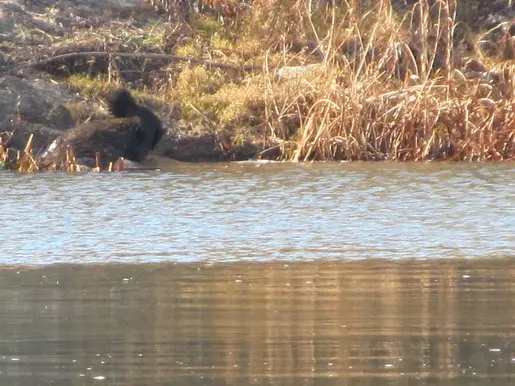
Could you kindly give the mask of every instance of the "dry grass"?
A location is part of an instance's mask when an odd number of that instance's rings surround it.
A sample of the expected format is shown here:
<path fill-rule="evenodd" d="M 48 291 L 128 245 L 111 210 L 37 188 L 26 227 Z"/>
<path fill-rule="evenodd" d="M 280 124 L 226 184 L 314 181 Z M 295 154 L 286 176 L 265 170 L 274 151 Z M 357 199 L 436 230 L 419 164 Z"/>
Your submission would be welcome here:
<path fill-rule="evenodd" d="M 21 151 L 8 146 L 9 139 L 13 134 L 13 132 L 4 132 L 0 134 L 0 170 L 4 169 L 22 172 L 53 171 L 76 172 L 86 171 L 99 172 L 112 172 L 124 170 L 124 158 L 120 157 L 114 164 L 111 161 L 106 169 L 102 169 L 100 165 L 102 165 L 100 157 L 100 153 L 96 153 L 96 166 L 92 168 L 79 164 L 76 160 L 73 150 L 69 147 L 66 148 L 63 159 L 59 160 L 53 160 L 51 164 L 46 163 L 34 156 L 32 150 L 33 134 L 30 135 L 24 149 Z"/>
<path fill-rule="evenodd" d="M 389 160 L 416 161 L 432 159 L 447 160 L 500 160 L 513 158 L 515 154 L 515 67 L 512 61 L 501 64 L 478 77 L 472 77 L 459 62 L 464 56 L 453 43 L 455 1 L 438 1 L 430 8 L 424 0 L 419 2 L 405 20 L 399 20 L 395 17 L 388 0 L 381 0 L 368 9 L 353 4 L 343 13 L 339 7 L 325 8 L 329 15 L 324 22 L 319 12 L 302 7 L 302 1 L 297 1 L 299 16 L 295 28 L 299 29 L 303 22 L 317 40 L 318 50 L 323 57 L 317 70 L 308 70 L 301 75 L 279 80 L 269 77 L 266 89 L 266 120 L 272 134 L 279 142 L 287 144 L 283 153 L 283 159 L 296 161 L 319 160 Z"/>
<path fill-rule="evenodd" d="M 235 137 L 249 134 L 271 146 L 279 143 L 282 148 L 282 159 L 296 161 L 321 160 L 507 160 L 515 157 L 515 68 L 510 49 L 515 47 L 515 38 L 506 33 L 499 41 L 498 55 L 486 57 L 481 45 L 488 30 L 475 35 L 456 18 L 457 4 L 455 0 L 419 1 L 401 17 L 393 11 L 391 0 L 369 1 L 254 0 L 248 13 L 234 13 L 238 23 L 229 23 L 227 13 L 223 23 L 210 22 L 207 15 L 194 15 L 190 24 L 193 30 L 201 31 L 196 39 L 191 39 L 176 49 L 219 59 L 264 65 L 262 74 L 249 74 L 242 80 L 227 79 L 229 75 L 205 68 L 184 69 L 168 83 L 182 109 L 182 117 L 186 122 L 209 130 L 228 131 Z M 237 10 L 236 1 L 215 1 L 219 9 Z M 172 0 L 162 0 L 171 7 L 178 2 Z M 461 11 L 468 6 L 462 2 Z"/>
<path fill-rule="evenodd" d="M 515 36 L 502 35 L 495 55 L 486 57 L 484 41 L 491 31 L 474 32 L 455 17 L 458 11 L 456 0 L 420 0 L 404 14 L 394 13 L 390 0 L 343 0 L 323 1 L 301 0 L 254 0 L 250 8 L 238 0 L 194 1 L 189 3 L 210 7 L 212 11 L 177 20 L 176 14 L 189 12 L 183 0 L 152 0 L 169 11 L 172 23 L 164 23 L 160 16 L 110 20 L 109 28 L 100 23 L 84 31 L 79 29 L 58 44 L 53 44 L 53 54 L 74 51 L 104 50 L 130 52 L 153 52 L 188 56 L 227 63 L 244 63 L 262 66 L 263 72 L 238 74 L 205 66 L 194 66 L 183 63 L 166 65 L 143 60 L 86 60 L 64 65 L 67 71 L 82 73 L 66 78 L 69 83 L 92 99 L 99 100 L 125 82 L 142 82 L 141 93 L 152 97 L 163 105 L 177 104 L 182 132 L 211 133 L 230 138 L 232 146 L 251 141 L 260 142 L 263 147 L 279 145 L 282 149 L 280 159 L 296 161 L 323 160 L 506 160 L 515 158 Z M 58 167 L 66 170 L 73 158 Z M 461 13 L 466 7 L 467 0 L 461 0 Z"/>
<path fill-rule="evenodd" d="M 23 151 L 8 147 L 8 142 L 13 133 L 14 132 L 5 132 L 0 134 L 0 160 L 2 168 L 24 172 L 32 172 L 40 170 L 32 153 L 33 134 L 30 135 Z"/>

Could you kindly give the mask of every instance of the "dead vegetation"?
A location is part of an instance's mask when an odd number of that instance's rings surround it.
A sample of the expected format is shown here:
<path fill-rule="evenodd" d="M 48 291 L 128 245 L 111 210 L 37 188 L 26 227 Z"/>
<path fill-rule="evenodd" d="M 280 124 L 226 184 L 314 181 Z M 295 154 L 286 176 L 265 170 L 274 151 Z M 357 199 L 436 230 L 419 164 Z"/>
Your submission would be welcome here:
<path fill-rule="evenodd" d="M 45 50 L 40 44 L 28 50 L 30 57 L 18 57 L 17 61 L 38 60 L 75 52 L 100 51 L 119 52 L 127 55 L 68 56 L 60 61 L 48 60 L 40 69 L 50 72 L 92 98 L 100 98 L 120 84 L 130 84 L 139 97 L 151 99 L 159 106 L 175 106 L 173 113 L 168 110 L 180 135 L 213 135 L 223 152 L 235 155 L 250 142 L 262 149 L 280 149 L 261 152 L 262 156 L 295 161 L 324 160 L 391 160 L 412 161 L 435 160 L 507 160 L 515 157 L 515 22 L 501 22 L 488 29 L 473 28 L 463 20 L 474 20 L 474 7 L 466 6 L 479 0 L 413 0 L 400 12 L 395 0 L 366 1 L 257 0 L 250 2 L 231 0 L 206 1 L 152 0 L 152 4 L 163 10 L 161 14 L 150 7 L 100 16 L 83 17 L 68 26 L 67 32 L 52 41 Z M 237 71 L 208 63 L 218 63 L 241 68 Z M 163 55 L 154 59 L 140 53 Z M 165 59 L 171 55 L 182 58 L 178 61 Z"/>
<path fill-rule="evenodd" d="M 452 1 L 435 1 L 433 6 L 421 0 L 401 20 L 392 11 L 390 1 L 379 1 L 367 8 L 360 8 L 357 3 L 345 10 L 334 6 L 323 9 L 330 14 L 321 20 L 321 10 L 299 9 L 298 21 L 291 28 L 299 28 L 303 19 L 317 42 L 316 47 L 323 57 L 318 70 L 312 70 L 299 77 L 288 78 L 282 81 L 267 78 L 267 122 L 273 137 L 285 144 L 283 159 L 298 161 L 335 159 L 340 160 L 380 160 L 389 159 L 407 161 L 436 160 L 498 160 L 514 158 L 515 152 L 515 65 L 503 57 L 493 58 L 481 62 L 454 41 L 454 33 L 458 24 L 455 18 L 456 4 Z M 513 37 L 506 35 L 505 39 L 513 44 Z M 472 69 L 478 63 L 480 68 Z"/>
<path fill-rule="evenodd" d="M 226 58 L 238 57 L 264 65 L 263 74 L 249 74 L 242 80 L 230 83 L 218 72 L 200 68 L 182 70 L 173 86 L 178 93 L 187 122 L 208 122 L 207 126 L 228 128 L 236 136 L 251 133 L 273 147 L 281 146 L 280 159 L 297 161 L 320 160 L 505 160 L 515 157 L 515 67 L 511 55 L 515 42 L 508 24 L 495 27 L 500 31 L 497 54 L 488 56 L 483 50 L 484 37 L 492 31 L 461 31 L 462 23 L 456 19 L 457 5 L 454 0 L 418 1 L 402 15 L 393 12 L 391 1 L 269 1 L 253 1 L 253 9 L 236 26 L 210 29 L 212 52 L 222 51 Z M 202 49 L 195 45 L 191 52 L 202 55 Z M 215 20 L 202 15 L 196 21 Z"/>
<path fill-rule="evenodd" d="M 101 167 L 102 163 L 100 157 L 100 153 L 96 153 L 95 167 L 88 167 L 79 163 L 73 153 L 73 149 L 68 146 L 62 159 L 54 160 L 50 163 L 44 163 L 40 157 L 33 155 L 32 146 L 34 135 L 30 135 L 23 151 L 9 146 L 9 140 L 15 132 L 2 132 L 0 135 L 0 170 L 5 169 L 21 172 L 53 171 L 76 172 L 92 171 L 93 172 L 107 172 L 124 171 L 124 160 L 121 156 L 115 163 L 110 162 L 106 168 Z"/>

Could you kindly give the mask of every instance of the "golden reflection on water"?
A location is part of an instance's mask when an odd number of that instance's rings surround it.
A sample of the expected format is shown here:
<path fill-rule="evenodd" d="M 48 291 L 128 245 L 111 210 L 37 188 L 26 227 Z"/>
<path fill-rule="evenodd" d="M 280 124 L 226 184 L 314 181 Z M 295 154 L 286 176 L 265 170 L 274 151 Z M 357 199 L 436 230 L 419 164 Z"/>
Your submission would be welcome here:
<path fill-rule="evenodd" d="M 0 385 L 90 384 L 95 381 L 111 385 L 380 385 L 415 384 L 432 385 L 511 384 L 515 370 L 515 263 L 512 259 L 478 260 L 450 260 L 412 261 L 369 260 L 345 262 L 197 264 L 109 265 L 61 265 L 36 268 L 9 268 L 0 270 Z"/>

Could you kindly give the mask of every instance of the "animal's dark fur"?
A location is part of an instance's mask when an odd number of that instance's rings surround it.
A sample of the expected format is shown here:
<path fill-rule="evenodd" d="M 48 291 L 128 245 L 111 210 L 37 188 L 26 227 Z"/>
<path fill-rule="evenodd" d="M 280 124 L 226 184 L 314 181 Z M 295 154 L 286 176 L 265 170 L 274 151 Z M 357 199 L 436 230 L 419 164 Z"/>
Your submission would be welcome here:
<path fill-rule="evenodd" d="M 114 94 L 109 102 L 109 108 L 114 118 L 92 121 L 78 125 L 68 131 L 58 139 L 53 149 L 49 148 L 43 156 L 46 160 L 50 157 L 56 159 L 62 159 L 62 153 L 69 145 L 78 161 L 95 160 L 95 153 L 99 151 L 101 160 L 104 167 L 110 162 L 114 162 L 120 157 L 136 162 L 140 162 L 154 149 L 164 133 L 160 119 L 149 109 L 137 104 L 129 92 L 124 89 L 120 89 Z"/>
<path fill-rule="evenodd" d="M 136 115 L 138 110 L 138 106 L 132 96 L 127 90 L 123 89 L 119 89 L 112 97 L 109 105 L 110 111 L 112 115 L 119 118 L 124 117 L 131 117 Z"/>

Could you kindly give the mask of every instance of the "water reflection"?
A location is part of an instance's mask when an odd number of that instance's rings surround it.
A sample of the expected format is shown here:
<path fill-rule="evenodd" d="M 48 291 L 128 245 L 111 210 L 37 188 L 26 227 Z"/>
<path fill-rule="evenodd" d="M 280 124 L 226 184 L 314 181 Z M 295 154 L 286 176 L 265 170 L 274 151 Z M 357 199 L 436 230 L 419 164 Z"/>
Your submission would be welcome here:
<path fill-rule="evenodd" d="M 515 377 L 515 261 L 510 259 L 459 260 L 448 259 L 431 261 L 402 260 L 370 260 L 347 262 L 276 263 L 108 265 L 61 265 L 38 268 L 10 267 L 0 270 L 0 384 L 12 386 L 41 385 L 89 385 L 97 382 L 112 385 L 456 385 L 511 384 Z"/>

